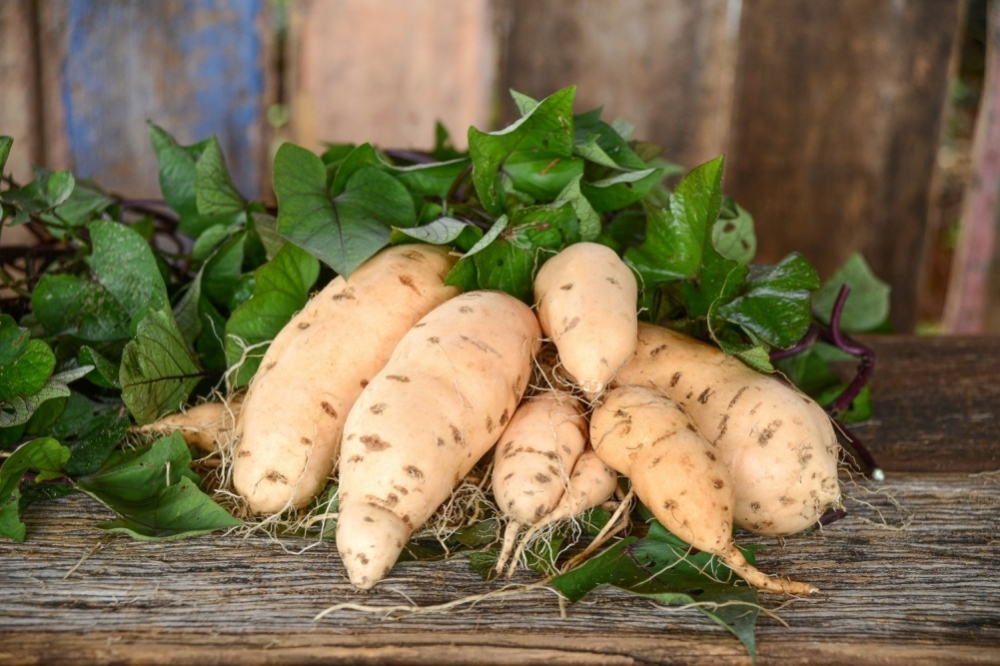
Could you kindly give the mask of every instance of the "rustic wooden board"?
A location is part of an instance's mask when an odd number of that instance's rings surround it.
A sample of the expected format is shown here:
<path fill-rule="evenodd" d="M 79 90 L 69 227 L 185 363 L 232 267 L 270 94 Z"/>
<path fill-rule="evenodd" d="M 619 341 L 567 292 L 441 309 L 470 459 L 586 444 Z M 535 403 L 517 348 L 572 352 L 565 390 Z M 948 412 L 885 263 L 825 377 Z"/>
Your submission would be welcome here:
<path fill-rule="evenodd" d="M 24 183 L 31 179 L 32 164 L 41 164 L 42 137 L 37 119 L 37 95 L 38 73 L 35 56 L 36 50 L 33 9 L 33 3 L 29 0 L 8 0 L 0 4 L 0 133 L 11 136 L 16 140 L 5 171 Z"/>
<path fill-rule="evenodd" d="M 928 206 L 927 194 L 938 143 L 940 119 L 945 106 L 949 56 L 958 29 L 961 4 L 958 0 L 923 2 L 888 0 L 842 0 L 834 3 L 805 0 L 746 0 L 743 5 L 732 131 L 725 189 L 756 216 L 760 259 L 771 263 L 794 249 L 803 252 L 827 277 L 853 250 L 861 250 L 879 275 L 893 285 L 893 320 L 899 331 L 911 331 L 916 318 L 917 285 Z"/>
<path fill-rule="evenodd" d="M 289 43 L 290 139 L 311 149 L 320 149 L 323 141 L 363 143 L 367 141 L 384 148 L 432 148 L 436 120 L 441 120 L 455 135 L 456 145 L 465 146 L 468 126 L 488 127 L 495 75 L 496 59 L 492 3 L 485 0 L 469 0 L 459 3 L 448 0 L 308 0 L 291 4 L 292 19 Z"/>
<path fill-rule="evenodd" d="M 873 384 L 874 418 L 852 429 L 863 439 L 886 470 L 914 472 L 925 471 L 977 472 L 1000 469 L 1000 337 L 944 337 L 930 338 L 883 336 L 864 337 L 876 352 L 876 368 Z"/>
<path fill-rule="evenodd" d="M 506 91 L 509 87 L 540 98 L 568 85 L 578 84 L 576 108 L 580 111 L 605 105 L 607 118 L 622 117 L 636 125 L 636 138 L 650 140 L 665 146 L 667 158 L 690 168 L 725 152 L 729 128 L 740 3 L 727 0 L 704 0 L 696 3 L 684 0 L 620 0 L 612 3 L 595 0 L 576 0 L 553 3 L 512 0 L 505 18 L 501 79 L 503 121 L 508 123 L 519 116 Z"/>
<path fill-rule="evenodd" d="M 74 0 L 60 3 L 39 3 L 41 40 L 46 45 L 41 56 L 47 165 L 54 168 L 71 167 L 78 176 L 92 177 L 106 187 L 135 197 L 158 196 L 157 166 L 148 137 L 147 119 L 161 125 L 185 144 L 216 135 L 221 144 L 236 183 L 246 196 L 260 196 L 267 158 L 265 113 L 271 88 L 266 67 L 271 40 L 263 0 L 192 0 L 188 2 L 147 3 L 140 0 Z"/>
<path fill-rule="evenodd" d="M 702 663 L 723 658 L 740 664 L 747 661 L 738 641 L 691 610 L 666 610 L 611 590 L 600 591 L 560 616 L 556 596 L 544 589 L 481 603 L 471 610 L 390 620 L 345 610 L 313 623 L 313 616 L 331 604 L 343 601 L 381 605 L 441 603 L 496 587 L 484 583 L 462 560 L 398 568 L 371 594 L 352 591 L 331 543 L 295 555 L 269 539 L 209 536 L 173 543 L 145 543 L 102 534 L 92 526 L 108 514 L 88 498 L 67 498 L 53 507 L 38 507 L 29 513 L 29 540 L 23 545 L 0 542 L 0 662 L 11 663 L 114 661 L 160 663 L 266 663 L 278 661 L 354 661 L 370 663 L 539 663 Z M 792 537 L 781 548 L 772 539 L 757 560 L 763 571 L 783 573 L 818 585 L 823 593 L 777 611 L 788 627 L 764 616 L 758 629 L 760 663 L 901 663 L 1000 663 L 1000 610 L 995 603 L 1000 587 L 994 574 L 1000 562 L 1000 477 L 953 475 L 898 475 L 876 494 L 849 487 L 847 493 L 873 506 L 848 501 L 852 515 L 817 534 Z M 534 577 L 521 573 L 515 582 L 530 583 Z M 890 525 L 883 527 L 877 508 Z"/>

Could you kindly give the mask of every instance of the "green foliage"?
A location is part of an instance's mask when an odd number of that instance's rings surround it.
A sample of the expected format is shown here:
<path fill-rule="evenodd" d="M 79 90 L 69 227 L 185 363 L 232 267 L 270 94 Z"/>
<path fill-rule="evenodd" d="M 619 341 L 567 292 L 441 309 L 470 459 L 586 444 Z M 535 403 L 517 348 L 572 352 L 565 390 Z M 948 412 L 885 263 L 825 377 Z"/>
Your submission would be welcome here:
<path fill-rule="evenodd" d="M 847 285 L 851 290 L 844 307 L 840 323 L 843 330 L 855 332 L 871 331 L 884 325 L 888 321 L 891 289 L 888 284 L 876 277 L 860 253 L 853 253 L 835 275 L 812 295 L 812 305 L 815 316 L 824 323 L 829 324 L 834 304 L 842 286 Z"/>

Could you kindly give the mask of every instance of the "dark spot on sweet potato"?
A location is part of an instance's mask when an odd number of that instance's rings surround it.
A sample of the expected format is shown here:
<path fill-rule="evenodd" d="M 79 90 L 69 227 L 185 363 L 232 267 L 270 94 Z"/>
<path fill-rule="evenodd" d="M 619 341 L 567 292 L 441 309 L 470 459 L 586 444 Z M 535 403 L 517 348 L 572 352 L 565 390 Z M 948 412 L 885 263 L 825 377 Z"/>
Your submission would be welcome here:
<path fill-rule="evenodd" d="M 489 345 L 481 341 L 470 338 L 462 334 L 461 339 L 472 345 L 481 351 L 491 353 L 501 359 L 502 355 L 495 349 Z"/>
<path fill-rule="evenodd" d="M 386 403 L 378 403 L 371 406 L 370 411 L 375 414 L 381 414 L 386 408 Z"/>
<path fill-rule="evenodd" d="M 676 372 L 671 378 L 670 383 L 670 387 L 675 387 L 678 383 L 682 377 L 682 372 Z M 662 346 L 666 348 L 666 345 Z"/>
<path fill-rule="evenodd" d="M 265 479 L 272 482 L 279 482 L 284 484 L 288 484 L 288 479 L 280 473 L 274 470 L 269 470 L 267 474 L 265 475 Z"/>
<path fill-rule="evenodd" d="M 716 478 L 711 480 L 712 482 L 713 487 L 717 489 L 722 489 L 725 485 L 723 480 L 721 479 Z"/>
<path fill-rule="evenodd" d="M 269 371 L 275 367 L 277 363 L 276 360 L 275 362 L 271 362 L 269 363 L 265 366 L 265 370 Z"/>
<path fill-rule="evenodd" d="M 618 286 L 620 285 L 619 281 L 616 278 L 612 277 L 607 277 L 606 280 L 613 285 Z"/>
<path fill-rule="evenodd" d="M 360 386 L 363 388 L 367 387 L 369 383 L 370 382 L 366 379 L 362 379 L 361 381 L 360 379 Z"/>
<path fill-rule="evenodd" d="M 352 288 L 346 288 L 333 296 L 333 301 L 348 300 L 356 300 Z"/>
<path fill-rule="evenodd" d="M 710 388 L 706 388 L 698 397 L 698 401 L 703 404 L 707 404 L 710 398 L 710 395 L 714 392 Z"/>
<path fill-rule="evenodd" d="M 397 276 L 400 283 L 409 288 L 419 295 L 421 292 L 416 286 L 412 277 L 408 275 L 405 274 Z"/>
<path fill-rule="evenodd" d="M 544 505 L 540 505 L 536 507 L 534 514 L 538 518 L 543 517 L 547 512 L 547 507 Z"/>
<path fill-rule="evenodd" d="M 509 472 L 504 478 L 503 476 L 503 481 L 507 481 L 514 477 L 516 473 L 512 472 Z"/>
<path fill-rule="evenodd" d="M 366 555 L 362 553 L 358 553 L 355 558 L 360 561 L 363 565 L 367 565 L 369 562 L 369 560 Z"/>
<path fill-rule="evenodd" d="M 425 260 L 424 255 L 420 252 L 416 250 L 409 250 L 401 255 L 409 260 L 421 262 Z"/>
<path fill-rule="evenodd" d="M 243 458 L 252 456 L 251 451 L 247 450 L 241 450 L 237 455 L 237 457 Z"/>
<path fill-rule="evenodd" d="M 551 481 L 551 477 L 542 473 L 539 473 L 534 476 L 534 480 L 539 483 L 547 483 Z"/>
<path fill-rule="evenodd" d="M 693 392 L 688 392 L 686 396 L 686 399 L 691 399 L 693 396 Z"/>
<path fill-rule="evenodd" d="M 779 503 L 786 506 L 794 503 L 794 499 L 787 497 L 789 496 L 782 495 L 779 499 Z"/>
<path fill-rule="evenodd" d="M 731 410 L 736 403 L 749 387 L 747 386 L 742 386 L 738 391 L 731 400 L 728 405 L 727 410 Z"/>
<path fill-rule="evenodd" d="M 574 283 L 569 283 L 562 285 L 560 288 L 561 290 L 568 291 L 572 289 L 574 285 L 572 284 Z"/>
<path fill-rule="evenodd" d="M 426 322 L 419 322 L 412 327 L 414 328 L 420 328 L 426 326 Z"/>
<path fill-rule="evenodd" d="M 705 453 L 706 457 L 708 457 L 713 462 L 717 460 L 717 458 L 715 454 L 711 451 L 706 450 Z"/>
<path fill-rule="evenodd" d="M 755 414 L 762 405 L 763 404 L 759 402 L 750 410 L 749 415 L 751 416 L 755 415 Z"/>
<path fill-rule="evenodd" d="M 391 447 L 390 443 L 382 439 L 376 434 L 371 435 L 365 435 L 361 436 L 360 440 L 365 446 L 368 451 L 381 451 Z"/>
<path fill-rule="evenodd" d="M 466 314 L 474 312 L 473 308 L 463 305 L 458 308 L 458 312 Z"/>
<path fill-rule="evenodd" d="M 437 446 L 442 447 L 446 446 L 446 441 L 442 438 L 437 436 L 436 441 Z"/>
<path fill-rule="evenodd" d="M 508 409 L 505 409 L 501 415 L 499 419 L 499 425 L 502 427 L 508 423 L 509 419 L 509 414 Z"/>
<path fill-rule="evenodd" d="M 686 427 L 689 431 L 697 433 L 698 431 L 696 427 L 691 423 L 690 422 L 686 424 Z"/>
<path fill-rule="evenodd" d="M 762 447 L 766 446 L 776 433 L 782 424 L 781 419 L 776 419 L 767 425 L 758 438 L 758 444 Z"/>
<path fill-rule="evenodd" d="M 464 437 L 461 431 L 454 425 L 450 424 L 449 426 L 450 428 L 454 443 L 460 447 L 465 447 L 465 442 Z"/>
<path fill-rule="evenodd" d="M 501 453 L 504 456 L 510 455 L 513 450 L 514 445 L 514 441 L 510 440 L 505 444 Z"/>
<path fill-rule="evenodd" d="M 440 342 L 440 338 L 436 336 L 433 336 L 428 338 L 428 342 L 432 344 L 439 344 Z"/>
<path fill-rule="evenodd" d="M 761 507 L 760 501 L 759 503 L 755 501 L 750 504 L 751 509 L 755 512 L 759 511 Z"/>
<path fill-rule="evenodd" d="M 375 522 L 373 518 L 369 516 L 366 516 L 363 518 L 364 522 L 373 523 Z"/>
<path fill-rule="evenodd" d="M 360 455 L 354 455 L 347 459 L 348 464 L 349 463 L 358 463 L 363 461 L 364 457 Z"/>
<path fill-rule="evenodd" d="M 580 317 L 575 317 L 569 321 L 567 325 L 564 327 L 563 332 L 564 333 L 568 332 L 576 327 L 580 322 Z"/>
<path fill-rule="evenodd" d="M 297 329 L 303 330 L 307 329 L 310 327 L 310 323 L 306 322 L 302 322 L 297 325 Z"/>
<path fill-rule="evenodd" d="M 485 421 L 485 425 L 488 433 L 492 433 L 495 426 L 493 421 L 491 417 L 487 415 Z"/>
<path fill-rule="evenodd" d="M 403 383 L 407 383 L 410 381 L 410 377 L 400 375 L 387 375 L 386 378 L 388 380 L 395 381 Z"/>
<path fill-rule="evenodd" d="M 334 408 L 330 403 L 326 401 L 321 401 L 321 407 L 325 413 L 334 418 L 337 418 L 338 414 Z"/>
<path fill-rule="evenodd" d="M 669 499 L 664 501 L 662 505 L 665 510 L 671 511 L 679 507 L 678 503 L 675 500 Z"/>
<path fill-rule="evenodd" d="M 299 442 L 305 445 L 312 445 L 313 441 L 309 438 L 305 437 L 301 437 Z"/>
<path fill-rule="evenodd" d="M 393 488 L 402 495 L 405 496 L 409 494 L 409 491 L 403 486 L 394 483 Z"/>
<path fill-rule="evenodd" d="M 543 453 L 544 457 L 545 457 L 550 460 L 558 460 L 560 456 L 556 453 L 552 451 L 547 451 Z"/>
<path fill-rule="evenodd" d="M 662 459 L 662 457 L 658 457 L 654 458 L 650 466 L 653 467 L 657 466 L 658 464 Z"/>

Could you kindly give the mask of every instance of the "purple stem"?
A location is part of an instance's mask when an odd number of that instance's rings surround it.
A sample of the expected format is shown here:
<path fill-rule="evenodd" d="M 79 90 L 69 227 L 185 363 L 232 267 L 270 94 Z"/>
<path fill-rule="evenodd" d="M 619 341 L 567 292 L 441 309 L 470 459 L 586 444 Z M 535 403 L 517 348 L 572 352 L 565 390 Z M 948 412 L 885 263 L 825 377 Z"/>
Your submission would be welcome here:
<path fill-rule="evenodd" d="M 875 356 L 873 350 L 843 334 L 840 327 L 840 321 L 844 305 L 851 289 L 845 284 L 841 288 L 835 303 L 831 317 L 829 329 L 822 331 L 821 336 L 824 340 L 831 343 L 843 352 L 862 358 L 855 377 L 839 396 L 827 405 L 826 409 L 832 416 L 836 416 L 848 408 L 861 391 L 870 382 L 875 366 Z"/>
<path fill-rule="evenodd" d="M 819 519 L 814 527 L 817 528 L 828 525 L 841 519 L 842 519 L 848 515 L 846 509 L 838 509 L 836 510 L 828 509 Z"/>
<path fill-rule="evenodd" d="M 876 481 L 882 481 L 885 477 L 884 472 L 860 438 L 849 429 L 841 421 L 836 421 L 838 427 L 841 431 L 846 442 L 868 468 L 869 469 L 868 476 Z M 855 462 L 852 466 L 860 471 Z"/>
<path fill-rule="evenodd" d="M 401 149 L 390 149 L 384 151 L 386 155 L 394 159 L 409 162 L 413 164 L 429 164 L 437 161 L 434 157 L 426 153 L 417 151 Z"/>
<path fill-rule="evenodd" d="M 781 349 L 775 350 L 770 353 L 770 360 L 773 362 L 794 356 L 804 351 L 813 345 L 820 335 L 820 331 L 815 325 L 811 325 L 803 338 L 792 347 L 785 349 Z"/>

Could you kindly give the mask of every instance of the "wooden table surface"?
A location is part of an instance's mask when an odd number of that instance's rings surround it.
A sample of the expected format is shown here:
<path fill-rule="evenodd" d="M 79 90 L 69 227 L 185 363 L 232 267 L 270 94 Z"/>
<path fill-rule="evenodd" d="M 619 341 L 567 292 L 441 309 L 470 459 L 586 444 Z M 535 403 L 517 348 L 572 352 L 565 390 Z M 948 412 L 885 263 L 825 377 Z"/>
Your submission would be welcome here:
<path fill-rule="evenodd" d="M 464 560 L 398 567 L 370 594 L 352 591 L 332 544 L 322 544 L 298 554 L 269 539 L 208 536 L 171 543 L 145 543 L 103 533 L 93 526 L 109 514 L 88 498 L 74 496 L 28 513 L 29 538 L 23 545 L 0 541 L 0 663 L 322 663 L 547 663 L 552 664 L 749 663 L 741 643 L 693 610 L 666 609 L 610 589 L 599 590 L 561 615 L 557 595 L 542 588 L 446 613 L 391 619 L 345 610 L 312 620 L 322 609 L 343 601 L 384 605 L 441 603 L 490 589 Z M 874 387 L 876 418 L 857 430 L 887 470 L 885 483 L 846 484 L 848 517 L 819 532 L 778 541 L 741 535 L 740 541 L 769 543 L 757 556 L 760 569 L 816 584 L 822 593 L 775 610 L 781 621 L 762 615 L 757 629 L 759 663 L 941 664 L 946 663 L 1000 663 L 1000 367 L 1000 339 L 924 339 L 869 338 L 879 356 Z M 766 607 L 777 608 L 782 600 L 762 595 Z M 514 581 L 529 584 L 534 576 L 524 572 Z"/>

